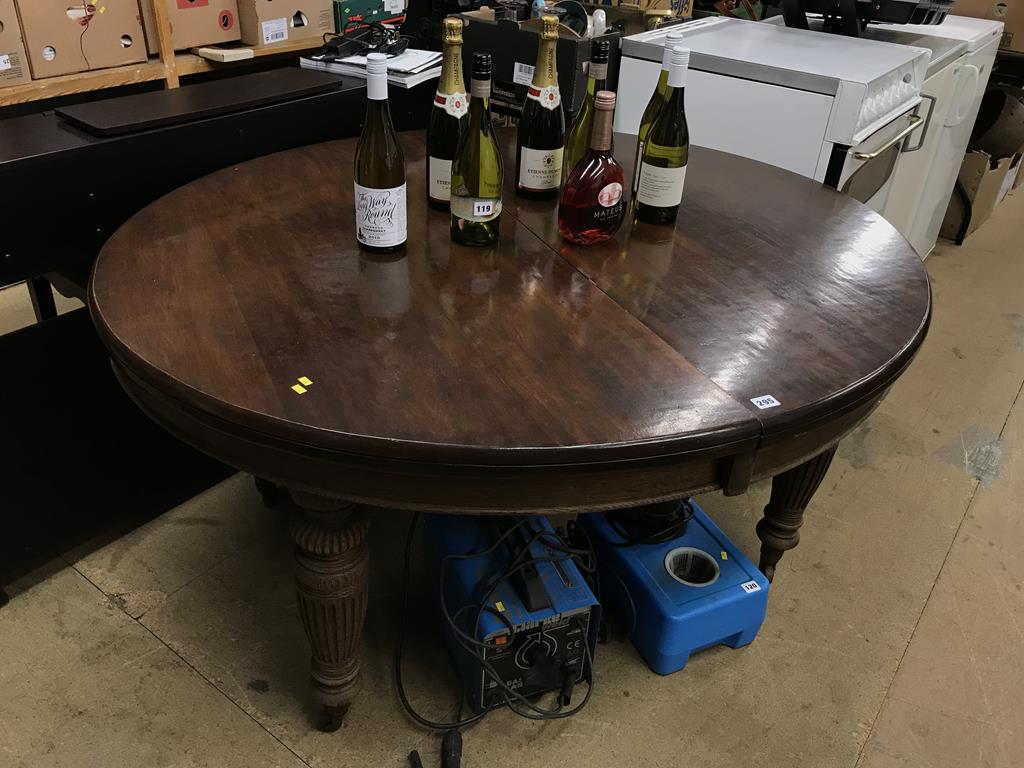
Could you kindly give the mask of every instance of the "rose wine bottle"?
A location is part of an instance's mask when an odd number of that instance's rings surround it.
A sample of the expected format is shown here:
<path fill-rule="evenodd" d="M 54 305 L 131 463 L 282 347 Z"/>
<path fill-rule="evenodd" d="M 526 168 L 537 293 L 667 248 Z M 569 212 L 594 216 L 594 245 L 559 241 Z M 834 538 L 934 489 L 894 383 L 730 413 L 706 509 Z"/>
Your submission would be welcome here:
<path fill-rule="evenodd" d="M 551 199 L 557 197 L 561 176 L 565 127 L 556 68 L 556 52 L 559 22 L 556 16 L 544 14 L 536 65 L 517 130 L 516 191 L 519 196 L 535 199 Z"/>
<path fill-rule="evenodd" d="M 668 79 L 671 51 L 673 47 L 680 44 L 683 37 L 682 30 L 674 29 L 669 32 L 666 38 L 661 70 L 656 88 L 641 118 L 637 136 L 637 151 L 635 160 L 632 187 L 633 196 L 635 196 L 639 179 L 640 165 L 645 140 L 652 124 L 661 111 L 665 104 L 665 98 L 668 87 Z"/>
<path fill-rule="evenodd" d="M 562 169 L 562 179 L 563 183 L 579 161 L 586 153 L 589 148 L 593 119 L 595 93 L 605 90 L 610 48 L 610 41 L 606 39 L 594 39 L 591 45 L 587 93 L 566 138 Z"/>
<path fill-rule="evenodd" d="M 367 108 L 361 134 L 356 148 L 354 166 L 354 187 L 357 243 L 366 250 L 380 252 L 394 252 L 404 247 L 407 239 L 406 183 L 403 153 L 392 122 L 387 99 L 387 57 L 383 54 L 370 53 L 367 57 Z"/>
<path fill-rule="evenodd" d="M 650 128 L 640 161 L 640 174 L 636 199 L 636 217 L 641 221 L 652 224 L 675 224 L 682 197 L 688 159 L 689 137 L 684 105 L 685 87 L 690 51 L 681 45 L 672 49 L 665 106 Z"/>
<path fill-rule="evenodd" d="M 599 242 L 612 238 L 624 219 L 623 191 L 625 182 L 623 169 L 614 158 L 611 151 L 613 118 L 616 96 L 611 91 L 600 91 L 595 95 L 593 127 L 590 149 L 570 173 L 563 188 L 559 205 L 559 230 L 564 238 L 575 243 L 585 245 Z"/>
<path fill-rule="evenodd" d="M 484 246 L 492 244 L 498 240 L 503 180 L 502 156 L 491 124 L 489 102 L 491 89 L 492 59 L 491 54 L 478 52 L 473 55 L 470 103 L 468 125 L 459 143 L 451 173 L 451 239 L 465 245 Z"/>
<path fill-rule="evenodd" d="M 428 123 L 427 134 L 428 173 L 427 184 L 428 205 L 441 210 L 449 210 L 451 167 L 461 134 L 465 129 L 469 98 L 465 91 L 462 69 L 462 41 L 463 23 L 459 17 L 449 16 L 443 20 L 443 44 L 444 50 L 441 76 Z"/>

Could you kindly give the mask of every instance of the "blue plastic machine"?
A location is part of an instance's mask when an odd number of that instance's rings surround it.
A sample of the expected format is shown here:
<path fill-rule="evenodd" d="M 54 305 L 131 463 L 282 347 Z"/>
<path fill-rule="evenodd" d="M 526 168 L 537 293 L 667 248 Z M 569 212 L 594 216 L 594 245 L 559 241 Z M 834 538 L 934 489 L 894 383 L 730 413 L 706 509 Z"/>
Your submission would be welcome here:
<path fill-rule="evenodd" d="M 694 512 L 682 536 L 665 543 L 624 545 L 624 541 L 603 512 L 580 516 L 580 521 L 592 538 L 601 575 L 602 600 L 615 606 L 625 621 L 634 623 L 631 640 L 652 670 L 662 675 L 683 669 L 691 654 L 721 643 L 736 649 L 753 641 L 765 617 L 769 583 L 756 566 L 738 549 L 697 505 L 691 502 Z"/>
<path fill-rule="evenodd" d="M 574 685 L 591 678 L 601 608 L 575 563 L 555 546 L 559 542 L 550 523 L 543 516 L 521 519 L 430 514 L 424 516 L 426 570 L 431 590 L 439 589 L 443 562 L 445 609 L 460 629 L 484 644 L 479 648 L 460 643 L 442 611 L 438 611 L 452 658 L 463 682 L 470 707 L 477 712 L 508 702 L 510 690 L 527 698 L 558 689 L 561 704 L 569 705 Z M 458 556 L 486 552 L 472 558 Z"/>

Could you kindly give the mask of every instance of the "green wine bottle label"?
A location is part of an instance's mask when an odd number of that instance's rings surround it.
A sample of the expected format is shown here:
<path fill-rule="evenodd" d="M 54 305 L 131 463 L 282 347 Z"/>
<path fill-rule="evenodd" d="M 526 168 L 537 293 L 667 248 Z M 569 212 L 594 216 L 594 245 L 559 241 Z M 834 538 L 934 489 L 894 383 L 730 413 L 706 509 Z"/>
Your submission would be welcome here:
<path fill-rule="evenodd" d="M 478 198 L 454 196 L 451 200 L 451 212 L 453 216 L 467 221 L 478 222 L 487 222 L 498 218 L 502 207 L 500 198 Z"/>
<path fill-rule="evenodd" d="M 563 147 L 551 150 L 522 147 L 521 151 L 519 181 L 520 187 L 530 190 L 540 191 L 558 188 L 560 181 L 563 156 Z"/>
<path fill-rule="evenodd" d="M 528 90 L 528 98 L 538 101 L 544 108 L 551 110 L 557 109 L 561 103 L 559 87 L 555 84 L 542 87 L 531 86 Z"/>
<path fill-rule="evenodd" d="M 641 168 L 637 198 L 640 203 L 656 207 L 672 207 L 680 204 L 682 197 L 686 171 L 686 166 L 674 168 L 668 168 L 657 166 L 644 162 Z"/>

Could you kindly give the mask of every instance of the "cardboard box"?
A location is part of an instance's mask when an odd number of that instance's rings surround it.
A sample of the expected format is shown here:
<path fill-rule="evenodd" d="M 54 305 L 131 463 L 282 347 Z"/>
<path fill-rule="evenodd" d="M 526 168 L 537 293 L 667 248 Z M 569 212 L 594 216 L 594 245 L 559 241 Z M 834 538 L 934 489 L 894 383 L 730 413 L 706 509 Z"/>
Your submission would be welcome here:
<path fill-rule="evenodd" d="M 190 48 L 236 41 L 240 39 L 240 26 L 238 22 L 238 6 L 236 0 L 164 0 L 172 31 L 172 42 L 175 50 L 182 50 Z M 152 3 L 162 0 L 140 0 L 143 24 L 148 52 L 153 55 L 158 53 L 158 37 Z"/>
<path fill-rule="evenodd" d="M 520 22 L 509 20 L 495 20 L 493 12 L 489 7 L 460 15 L 469 21 L 463 32 L 463 49 L 464 71 L 469 72 L 464 63 L 471 61 L 473 53 L 479 51 L 491 53 L 493 72 L 491 105 L 495 112 L 515 117 L 520 115 L 532 77 L 539 45 L 539 20 Z M 591 38 L 581 38 L 563 25 L 556 49 L 556 65 L 558 72 L 559 86 L 567 129 L 572 118 L 582 105 L 587 85 L 587 64 L 590 58 Z M 618 75 L 620 32 L 609 32 L 602 36 L 612 42 L 607 75 L 609 84 L 614 91 Z"/>
<path fill-rule="evenodd" d="M 31 79 L 19 21 L 13 0 L 0 0 L 0 88 L 29 82 Z"/>
<path fill-rule="evenodd" d="M 239 17 L 242 42 L 248 45 L 267 45 L 305 39 L 321 39 L 324 34 L 334 32 L 333 0 L 238 0 Z"/>
<path fill-rule="evenodd" d="M 984 224 L 1014 186 L 1021 174 L 1022 154 L 994 161 L 988 154 L 980 151 L 972 151 L 965 156 L 957 181 L 963 188 L 970 202 L 970 208 L 966 210 L 959 193 L 953 193 L 940 233 L 942 237 L 960 242 L 959 235 L 964 228 L 965 219 L 969 219 L 964 236 L 968 236 Z"/>
<path fill-rule="evenodd" d="M 148 58 L 137 0 L 97 0 L 96 4 L 74 0 L 18 0 L 17 6 L 32 76 L 36 79 L 143 62 Z"/>
<path fill-rule="evenodd" d="M 953 10 L 954 15 L 986 19 L 1003 22 L 1005 26 L 1003 38 L 999 48 L 1007 50 L 1024 53 L 1024 3 L 1019 0 L 957 0 Z"/>

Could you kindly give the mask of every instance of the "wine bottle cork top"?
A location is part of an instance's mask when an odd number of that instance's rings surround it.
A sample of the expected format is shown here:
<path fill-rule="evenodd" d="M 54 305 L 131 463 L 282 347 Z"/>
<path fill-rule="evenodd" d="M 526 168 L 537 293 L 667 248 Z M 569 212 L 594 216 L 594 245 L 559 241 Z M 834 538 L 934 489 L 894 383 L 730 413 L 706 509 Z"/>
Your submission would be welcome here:
<path fill-rule="evenodd" d="M 671 54 L 670 65 L 677 66 L 688 67 L 690 56 L 690 49 L 681 45 L 677 45 L 672 48 Z"/>
<path fill-rule="evenodd" d="M 367 56 L 366 72 L 371 75 L 376 75 L 387 74 L 387 55 L 378 53 L 372 53 Z"/>
<path fill-rule="evenodd" d="M 597 92 L 595 95 L 594 105 L 597 110 L 613 110 L 616 103 L 616 94 L 611 91 L 603 90 Z"/>
<path fill-rule="evenodd" d="M 443 22 L 443 43 L 448 44 L 462 44 L 463 23 L 461 18 L 454 16 L 447 16 Z"/>
<path fill-rule="evenodd" d="M 558 34 L 559 20 L 557 16 L 551 15 L 542 15 L 542 28 L 541 39 L 547 40 L 558 39 Z"/>

